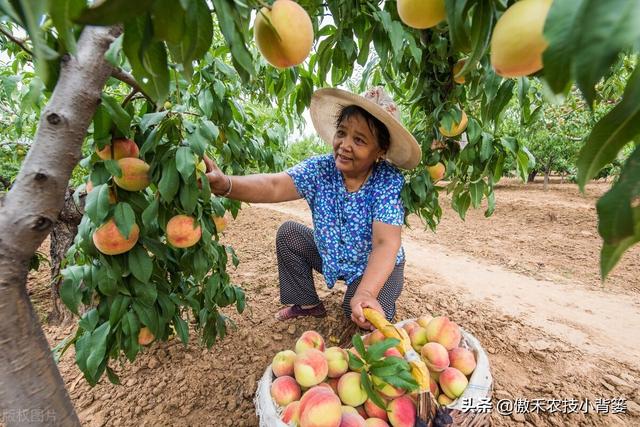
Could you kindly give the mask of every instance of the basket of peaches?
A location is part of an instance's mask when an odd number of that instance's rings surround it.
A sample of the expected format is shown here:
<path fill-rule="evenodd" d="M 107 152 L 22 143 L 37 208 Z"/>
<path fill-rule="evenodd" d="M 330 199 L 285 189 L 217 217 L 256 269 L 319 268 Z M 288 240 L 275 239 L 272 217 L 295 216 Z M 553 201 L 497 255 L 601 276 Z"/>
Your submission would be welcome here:
<path fill-rule="evenodd" d="M 329 347 L 321 335 L 314 331 L 306 331 L 298 338 L 293 349 L 286 349 L 277 353 L 258 384 L 255 401 L 261 427 L 412 427 L 420 425 L 434 426 L 439 425 L 479 426 L 490 425 L 489 412 L 475 410 L 481 402 L 486 402 L 491 398 L 492 380 L 487 355 L 476 338 L 445 316 L 423 315 L 416 319 L 408 319 L 396 324 L 407 332 L 413 348 L 428 368 L 430 376 L 429 392 L 431 396 L 430 401 L 437 402 L 438 407 L 423 425 L 417 418 L 417 400 L 418 384 L 412 376 L 410 366 L 398 349 L 399 339 L 386 338 L 378 329 L 364 336 L 354 335 L 349 348 Z"/>

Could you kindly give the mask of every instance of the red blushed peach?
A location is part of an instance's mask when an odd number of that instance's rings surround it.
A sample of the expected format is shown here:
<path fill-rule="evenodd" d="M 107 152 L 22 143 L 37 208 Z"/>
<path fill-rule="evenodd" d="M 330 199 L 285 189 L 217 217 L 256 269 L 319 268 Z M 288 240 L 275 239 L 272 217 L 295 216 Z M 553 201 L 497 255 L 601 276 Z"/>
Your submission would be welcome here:
<path fill-rule="evenodd" d="M 440 372 L 449 366 L 450 362 L 449 359 L 449 355 L 446 348 L 442 345 L 436 342 L 429 342 L 422 347 L 421 351 L 421 355 L 425 363 L 430 371 Z"/>
<path fill-rule="evenodd" d="M 442 390 L 449 398 L 454 399 L 458 398 L 464 391 L 468 385 L 468 381 L 466 377 L 462 372 L 455 368 L 449 367 L 444 370 L 440 375 L 440 386 Z"/>
<path fill-rule="evenodd" d="M 116 255 L 124 253 L 128 251 L 134 247 L 138 240 L 139 234 L 139 228 L 137 224 L 133 224 L 130 230 L 129 236 L 123 236 L 113 219 L 111 219 L 97 228 L 92 237 L 93 242 L 97 250 L 106 255 Z"/>
<path fill-rule="evenodd" d="M 300 399 L 301 395 L 301 391 L 300 387 L 294 378 L 289 376 L 283 376 L 275 379 L 272 384 L 270 389 L 273 400 L 280 406 L 285 406 L 292 402 Z"/>
<path fill-rule="evenodd" d="M 395 347 L 393 347 L 388 349 L 384 352 L 384 356 L 387 357 L 397 357 L 401 358 L 403 357 L 399 350 Z"/>
<path fill-rule="evenodd" d="M 416 328 L 412 329 L 411 333 L 409 333 L 409 336 L 412 346 L 416 352 L 420 352 L 421 348 L 428 342 L 427 336 L 426 329 L 419 326 Z"/>
<path fill-rule="evenodd" d="M 293 401 L 288 404 L 285 408 L 282 415 L 282 420 L 285 424 L 289 424 L 298 425 L 299 417 L 299 409 L 300 401 Z"/>
<path fill-rule="evenodd" d="M 401 389 L 402 388 L 397 388 L 387 383 L 378 377 L 376 376 L 372 376 L 372 380 L 375 387 L 383 396 L 391 399 L 396 398 L 405 394 L 405 390 Z"/>
<path fill-rule="evenodd" d="M 372 417 L 365 420 L 365 427 L 389 427 L 389 425 L 386 421 L 379 418 Z"/>
<path fill-rule="evenodd" d="M 339 397 L 326 388 L 317 386 L 310 388 L 301 398 L 299 408 L 299 423 L 300 427 L 339 427 L 342 415 L 341 403 Z"/>
<path fill-rule="evenodd" d="M 386 409 L 381 408 L 375 404 L 371 399 L 367 399 L 364 404 L 364 409 L 368 417 L 372 417 L 377 418 L 383 420 L 388 420 Z M 386 405 L 386 400 L 382 399 L 385 401 Z"/>
<path fill-rule="evenodd" d="M 347 351 L 339 347 L 331 347 L 325 350 L 325 356 L 327 360 L 328 364 L 328 376 L 331 378 L 337 378 L 341 376 L 348 371 L 348 355 Z"/>
<path fill-rule="evenodd" d="M 440 405 L 445 406 L 446 406 L 454 402 L 454 400 L 448 397 L 446 394 L 442 393 L 437 397 L 437 401 Z"/>
<path fill-rule="evenodd" d="M 338 378 L 329 378 L 331 379 L 327 379 L 326 384 L 328 384 L 337 396 L 338 392 L 338 388 L 337 388 L 339 380 Z"/>
<path fill-rule="evenodd" d="M 463 374 L 467 375 L 471 375 L 475 369 L 476 365 L 476 361 L 474 355 L 470 350 L 463 348 L 458 347 L 453 349 L 449 352 L 450 366 L 460 370 Z"/>
<path fill-rule="evenodd" d="M 117 161 L 122 172 L 122 176 L 113 178 L 117 186 L 125 190 L 134 192 L 139 191 L 147 187 L 150 183 L 149 171 L 150 165 L 139 159 L 126 157 Z"/>
<path fill-rule="evenodd" d="M 420 326 L 417 322 L 413 321 L 407 321 L 402 327 L 409 335 L 411 332 L 411 331 Z"/>
<path fill-rule="evenodd" d="M 294 361 L 294 372 L 295 378 L 300 385 L 304 387 L 310 387 L 318 384 L 326 379 L 328 372 L 328 364 L 323 352 L 315 349 L 309 349 L 301 353 L 298 353 Z"/>
<path fill-rule="evenodd" d="M 461 332 L 459 327 L 456 323 L 451 321 L 446 316 L 440 316 L 433 319 L 427 326 L 426 330 L 427 334 L 427 338 L 429 342 L 437 342 L 443 345 L 448 350 L 458 347 L 461 339 Z"/>
<path fill-rule="evenodd" d="M 416 408 L 415 404 L 411 398 L 407 396 L 402 396 L 395 399 L 388 404 L 388 416 L 391 426 L 396 427 L 412 427 L 415 425 L 416 417 Z"/>
<path fill-rule="evenodd" d="M 361 383 L 361 377 L 359 373 L 353 372 L 348 372 L 339 379 L 338 386 L 338 395 L 344 404 L 355 407 L 364 403 L 367 399 L 367 395 Z"/>
<path fill-rule="evenodd" d="M 316 349 L 322 352 L 325 350 L 325 345 L 324 340 L 318 332 L 310 330 L 303 333 L 297 341 L 295 345 L 295 352 L 300 353 L 308 349 Z"/>
<path fill-rule="evenodd" d="M 438 397 L 440 393 L 440 390 L 438 384 L 433 378 L 429 378 L 429 382 L 430 392 L 436 397 Z"/>
<path fill-rule="evenodd" d="M 166 226 L 166 232 L 167 240 L 174 248 L 187 248 L 193 246 L 201 239 L 202 231 L 201 227 L 195 217 L 184 215 L 176 215 L 169 220 Z"/>
<path fill-rule="evenodd" d="M 112 139 L 113 149 L 113 154 L 111 149 L 112 145 L 110 144 L 106 145 L 102 150 L 98 150 L 96 146 L 96 152 L 99 157 L 103 160 L 113 159 L 118 160 L 122 158 L 132 157 L 137 158 L 139 154 L 139 149 L 135 142 L 131 140 L 127 139 Z"/>
<path fill-rule="evenodd" d="M 323 382 L 317 385 L 320 387 L 323 387 L 334 392 L 334 391 L 330 384 L 326 383 L 327 382 Z"/>
<path fill-rule="evenodd" d="M 368 345 L 372 345 L 378 342 L 384 341 L 386 338 L 383 334 L 382 332 L 377 329 L 376 328 L 368 337 Z"/>
<path fill-rule="evenodd" d="M 344 413 L 342 415 L 341 421 L 339 427 L 365 427 L 365 420 L 356 410 L 355 414 L 350 412 Z"/>
<path fill-rule="evenodd" d="M 355 408 L 359 415 L 363 417 L 365 420 L 368 417 L 365 410 L 364 409 L 363 405 L 360 405 L 356 407 Z"/>
<path fill-rule="evenodd" d="M 354 407 L 346 405 L 342 405 L 341 410 L 342 410 L 342 414 L 350 413 L 354 414 L 359 415 L 357 410 Z"/>
<path fill-rule="evenodd" d="M 276 377 L 287 376 L 294 376 L 294 371 L 293 367 L 296 353 L 291 350 L 285 350 L 279 352 L 274 356 L 271 367 L 273 372 Z"/>
<path fill-rule="evenodd" d="M 417 320 L 418 325 L 424 328 L 426 328 L 428 324 L 433 318 L 434 317 L 429 314 L 425 314 L 425 315 L 420 316 Z"/>

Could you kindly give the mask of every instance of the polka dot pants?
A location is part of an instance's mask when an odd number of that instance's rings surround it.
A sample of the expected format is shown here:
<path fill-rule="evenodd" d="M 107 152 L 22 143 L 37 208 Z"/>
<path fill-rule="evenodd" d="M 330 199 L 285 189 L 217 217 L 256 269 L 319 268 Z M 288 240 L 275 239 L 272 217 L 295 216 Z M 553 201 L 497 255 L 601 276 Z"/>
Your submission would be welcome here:
<path fill-rule="evenodd" d="M 288 220 L 279 227 L 276 238 L 276 248 L 280 287 L 280 299 L 282 304 L 315 305 L 320 303 L 314 284 L 312 269 L 322 274 L 322 261 L 313 237 L 313 230 L 305 225 Z M 383 286 L 377 298 L 383 309 L 388 320 L 392 320 L 396 311 L 396 302 L 403 288 L 404 274 L 404 262 L 396 266 Z M 351 314 L 350 301 L 357 289 L 361 279 L 360 277 L 348 286 L 342 304 L 345 317 L 350 318 Z"/>

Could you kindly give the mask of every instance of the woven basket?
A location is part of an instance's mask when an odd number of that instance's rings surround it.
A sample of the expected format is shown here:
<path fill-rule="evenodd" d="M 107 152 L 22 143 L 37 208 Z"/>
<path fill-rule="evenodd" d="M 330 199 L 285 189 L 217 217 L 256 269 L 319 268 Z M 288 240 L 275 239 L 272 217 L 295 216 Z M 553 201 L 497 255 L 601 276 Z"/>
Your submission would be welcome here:
<path fill-rule="evenodd" d="M 476 404 L 482 399 L 490 399 L 492 394 L 493 382 L 490 370 L 489 361 L 486 353 L 478 341 L 473 335 L 461 328 L 462 336 L 460 346 L 468 349 L 474 353 L 477 365 L 469 380 L 469 384 L 462 396 L 451 404 L 445 407 L 444 411 L 452 418 L 452 424 L 442 424 L 434 423 L 432 419 L 428 424 L 431 427 L 457 426 L 472 427 L 480 427 L 491 426 L 490 412 L 477 412 L 465 410 L 463 401 L 467 400 Z M 258 384 L 254 400 L 260 427 L 290 427 L 280 420 L 283 408 L 277 407 L 271 398 L 270 389 L 274 377 L 270 366 L 268 366 Z M 408 319 L 395 324 L 399 326 L 416 319 Z"/>

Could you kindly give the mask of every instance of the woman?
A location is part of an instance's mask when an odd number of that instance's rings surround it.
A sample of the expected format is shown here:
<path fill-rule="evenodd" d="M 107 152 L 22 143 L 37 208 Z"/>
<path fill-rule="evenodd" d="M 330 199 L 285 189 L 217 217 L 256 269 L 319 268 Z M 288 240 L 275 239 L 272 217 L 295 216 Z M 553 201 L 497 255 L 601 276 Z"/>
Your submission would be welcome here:
<path fill-rule="evenodd" d="M 291 305 L 277 312 L 276 318 L 282 320 L 303 316 L 326 316 L 326 311 L 315 290 L 312 269 L 322 273 L 330 289 L 337 280 L 345 280 L 347 289 L 342 306 L 346 315 L 362 328 L 370 327 L 363 314 L 363 307 L 375 309 L 391 320 L 396 312 L 395 303 L 403 287 L 404 252 L 401 246 L 401 231 L 404 215 L 400 194 L 405 179 L 396 167 L 408 169 L 415 167 L 421 159 L 420 147 L 415 139 L 400 123 L 397 107 L 381 87 L 375 87 L 362 97 L 339 89 L 320 89 L 313 94 L 310 108 L 313 124 L 320 137 L 333 146 L 333 154 L 309 158 L 285 172 L 244 176 L 225 176 L 212 161 L 207 159 L 208 179 L 215 194 L 246 202 L 281 202 L 304 198 L 311 207 L 314 229 L 291 221 L 285 222 L 278 230 L 276 241 L 280 286 L 281 303 Z"/>

